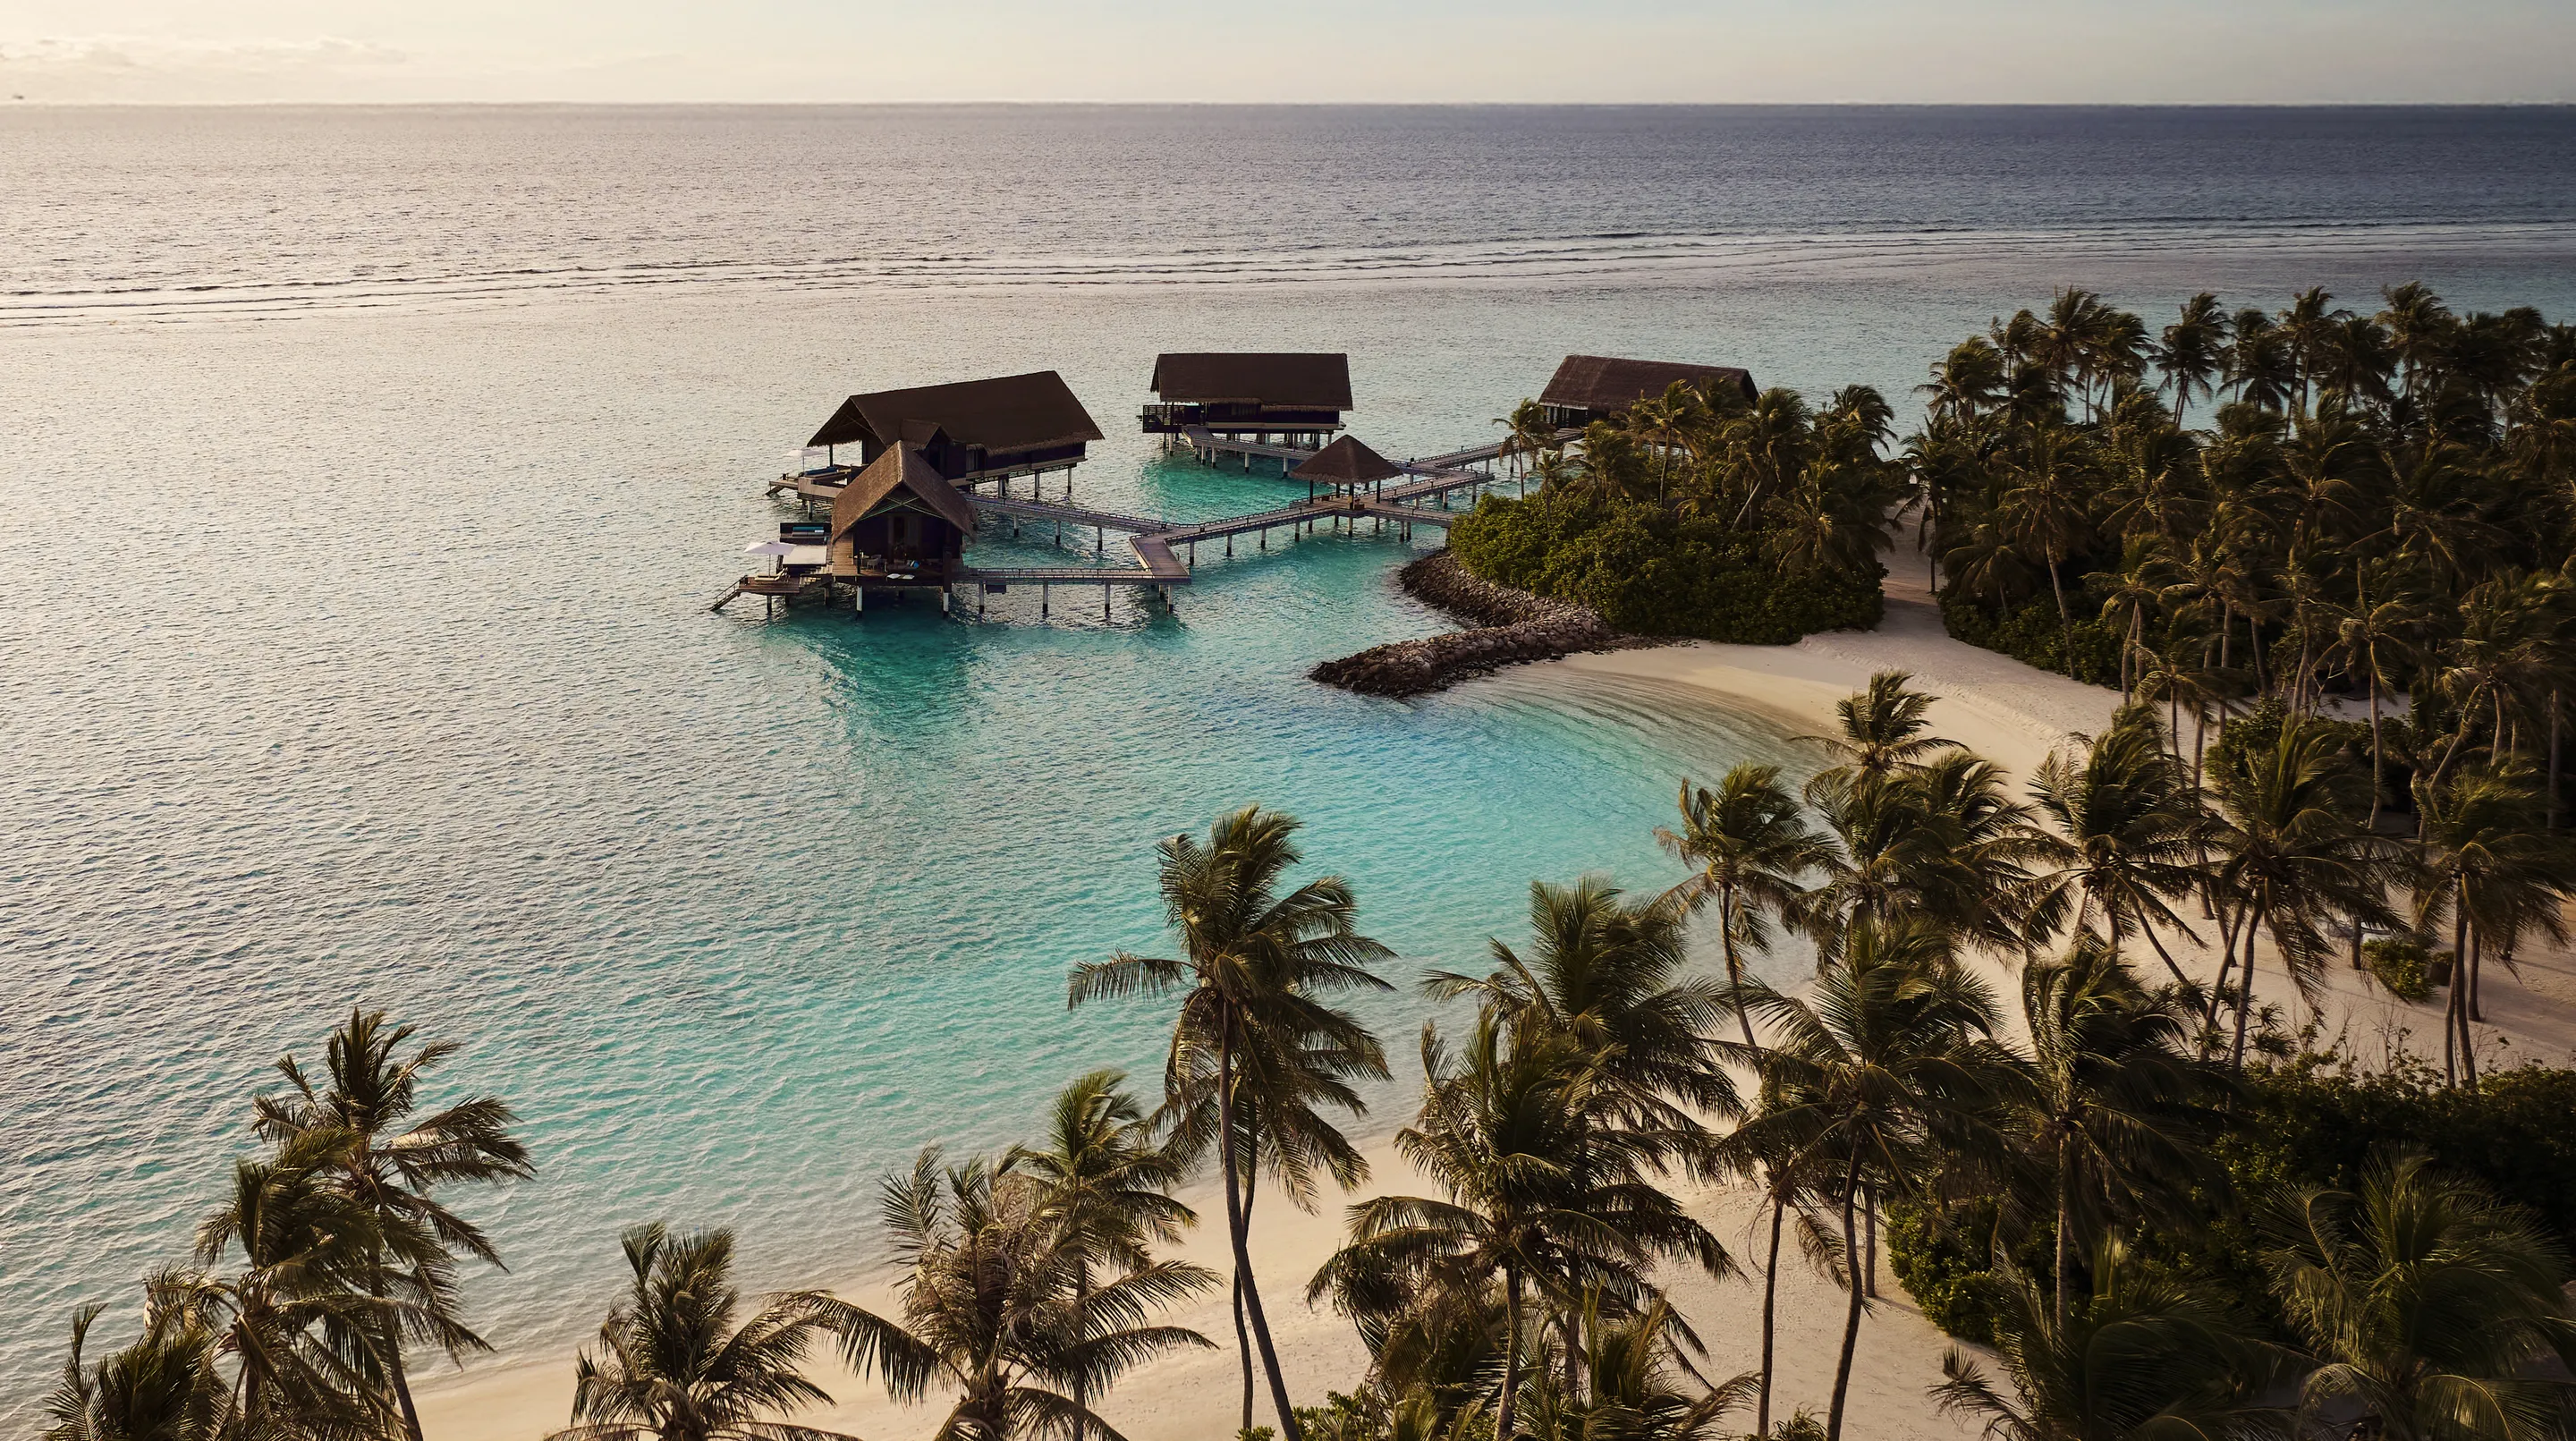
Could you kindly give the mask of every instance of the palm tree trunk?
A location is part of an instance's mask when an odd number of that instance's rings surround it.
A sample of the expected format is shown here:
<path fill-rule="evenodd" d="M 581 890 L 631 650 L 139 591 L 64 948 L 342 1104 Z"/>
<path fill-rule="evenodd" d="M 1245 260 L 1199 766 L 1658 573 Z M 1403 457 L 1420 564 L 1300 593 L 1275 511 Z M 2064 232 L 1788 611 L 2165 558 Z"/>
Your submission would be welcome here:
<path fill-rule="evenodd" d="M 2062 1137 L 2057 1147 L 2057 1169 L 2055 1233 L 2054 1238 L 2054 1321 L 2060 1335 L 2064 1335 L 2067 1319 L 2071 1264 L 2071 1194 L 2072 1184 L 2068 1141 Z"/>
<path fill-rule="evenodd" d="M 401 1338 L 397 1327 L 389 1325 L 384 1340 L 387 1375 L 410 1441 L 423 1441 L 423 1431 L 413 1398 L 409 1390 L 402 1360 Z M 371 1254 L 367 1289 L 370 1296 L 380 1300 L 386 1295 L 383 1278 L 384 1258 L 379 1254 Z"/>
<path fill-rule="evenodd" d="M 1242 1277 L 1238 1274 L 1232 1279 L 1232 1308 L 1240 1360 L 1241 1386 L 1240 1431 L 1250 1431 L 1252 1424 L 1255 1389 L 1252 1350 L 1242 1298 Z"/>
<path fill-rule="evenodd" d="M 2061 618 L 2062 647 L 2068 678 L 2074 678 L 2074 659 L 2072 649 L 2071 617 L 2066 602 L 2059 570 L 2059 560 L 2052 550 L 2049 555 L 2047 566 L 2055 602 Z"/>
<path fill-rule="evenodd" d="M 1777 1278 L 1785 1208 L 1785 1195 L 1778 1191 L 1779 1177 L 1773 1176 L 1774 1190 L 1763 1298 L 1760 1340 L 1760 1379 L 1757 1404 L 1757 1435 L 1768 1438 L 1769 1434 L 1773 1373 Z"/>
<path fill-rule="evenodd" d="M 2458 1060 L 2459 1040 L 2465 1029 L 2465 1020 L 2462 1013 L 2465 984 L 2465 958 L 2467 950 L 2467 920 L 2465 906 L 2460 902 L 2461 888 L 2456 879 L 2453 884 L 2455 920 L 2452 962 L 2445 1001 L 2445 1063 L 2446 1083 L 2454 1087 L 2458 1085 Z"/>
<path fill-rule="evenodd" d="M 1859 1272 L 1863 1279 L 1866 1295 L 1872 1300 L 1880 1296 L 1876 1283 L 1878 1252 L 1878 1230 L 1876 1216 L 1875 1187 L 1864 1185 L 1862 1213 L 1863 1241 L 1863 1257 Z"/>
<path fill-rule="evenodd" d="M 2479 930 L 2473 926 L 2470 933 L 2470 942 L 2467 986 L 2466 1015 L 2469 1021 L 2483 1021 L 2479 982 L 2482 971 L 2483 938 Z"/>
<path fill-rule="evenodd" d="M 2559 796 L 2561 723 L 2558 692 L 2552 690 L 2549 700 L 2549 714 L 2546 815 L 2547 829 L 2554 830 L 2558 828 L 2560 800 Z"/>
<path fill-rule="evenodd" d="M 2369 682 L 2369 697 L 2371 716 L 2372 786 L 2368 823 L 2369 828 L 2375 832 L 2381 808 L 2381 795 L 2383 780 L 2382 714 L 2379 682 L 2374 659 L 2371 664 L 2372 673 Z"/>
<path fill-rule="evenodd" d="M 1072 1424 L 1072 1441 L 1087 1441 L 1088 1396 L 1086 1379 L 1077 1375 L 1073 1382 L 1072 1396 L 1076 1409 Z M 1078 1254 L 1074 1274 L 1074 1294 L 1077 1304 L 1086 1301 L 1090 1290 L 1088 1283 L 1088 1260 Z"/>
<path fill-rule="evenodd" d="M 1835 1383 L 1831 1394 L 1826 1441 L 1841 1441 L 1849 1379 L 1855 1355 L 1864 1297 L 1856 1270 L 1857 1257 L 1856 1208 L 1859 1187 L 1860 1153 L 1856 1147 L 1848 1166 L 1843 1191 L 1842 1224 L 1844 1247 L 1844 1266 L 1849 1293 L 1846 1320 Z"/>
<path fill-rule="evenodd" d="M 2193 986 L 2187 975 L 2162 945 L 2151 924 L 2141 917 L 2140 930 L 2179 985 L 2187 991 Z"/>
<path fill-rule="evenodd" d="M 1732 886 L 1721 892 L 1720 904 L 1721 920 L 1721 939 L 1726 971 L 1733 991 L 1734 1006 L 1746 1047 L 1750 1050 L 1758 1047 L 1749 1023 L 1749 1016 L 1741 988 L 1741 966 L 1733 934 L 1733 926 L 1735 901 Z"/>
<path fill-rule="evenodd" d="M 1505 1272 L 1506 1306 L 1505 1329 L 1505 1362 L 1497 1413 L 1495 1434 L 1499 1441 L 1508 1441 L 1512 1437 L 1517 1388 L 1520 1383 L 1521 1279 L 1517 1268 L 1506 1267 Z"/>
<path fill-rule="evenodd" d="M 1221 1023 L 1218 1085 L 1219 1135 L 1223 1185 L 1226 1191 L 1233 1258 L 1246 1313 L 1279 1418 L 1282 1441 L 1302 1441 L 1258 1292 L 1248 1247 L 1248 1219 L 1237 1189 L 1239 1183 L 1233 1142 L 1232 1055 L 1232 1014 Z"/>
<path fill-rule="evenodd" d="M 2241 1074 L 2247 1042 L 2249 1020 L 2253 1002 L 2254 954 L 2256 942 L 2266 919 L 2265 910 L 2258 904 L 2246 915 L 2243 935 L 2244 955 L 2239 987 L 2238 1006 L 2230 1068 Z"/>

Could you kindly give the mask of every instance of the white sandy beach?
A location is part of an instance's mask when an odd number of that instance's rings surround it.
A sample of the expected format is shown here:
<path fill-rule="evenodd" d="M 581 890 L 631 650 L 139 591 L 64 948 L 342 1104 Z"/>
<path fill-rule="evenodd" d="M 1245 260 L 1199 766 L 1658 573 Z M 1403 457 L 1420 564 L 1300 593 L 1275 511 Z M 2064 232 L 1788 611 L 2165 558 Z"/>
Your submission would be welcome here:
<path fill-rule="evenodd" d="M 1704 644 L 1580 656 L 1552 663 L 1567 675 L 1601 674 L 1687 685 L 1772 711 L 1805 730 L 1831 726 L 1834 705 L 1881 670 L 1902 669 L 1935 694 L 1934 728 L 2024 775 L 2072 732 L 2095 730 L 2110 719 L 2117 697 L 1948 638 L 1910 557 L 1888 583 L 1887 619 L 1875 632 L 1820 635 L 1780 648 Z M 1256 1267 L 1292 1392 L 1302 1404 L 1357 1383 L 1366 1357 L 1346 1321 L 1303 1303 L 1303 1286 L 1340 1236 L 1340 1201 L 1310 1217 L 1270 1197 L 1256 1223 Z M 1975 1428 L 1935 1413 L 1925 1393 L 1950 1342 L 1914 1310 L 1882 1264 L 1880 1300 L 1865 1321 L 1850 1392 L 1850 1435 L 1889 1441 L 1972 1436 Z M 1203 1441 L 1233 1433 L 1241 1386 L 1223 1292 L 1174 1319 L 1219 1341 L 1218 1350 L 1163 1360 L 1134 1373 L 1100 1409 L 1134 1441 Z M 565 1424 L 571 1387 L 569 1346 L 563 1355 L 511 1367 L 489 1367 L 423 1388 L 421 1404 L 430 1441 L 531 1441 Z M 2521 980 L 2498 974 L 2489 987 L 2482 1050 L 2491 1062 L 2526 1057 L 2565 1065 L 2576 1053 L 2576 957 L 2552 950 L 2525 958 Z M 1792 1259 L 1785 1262 L 1779 1313 L 1777 1416 L 1803 1406 L 1822 1414 L 1829 1398 L 1845 1304 L 1843 1294 Z M 2332 969 L 2325 1026 L 2366 1058 L 2412 1034 L 2417 1051 L 2438 1045 L 2439 1012 L 2374 993 L 2350 970 Z M 1671 1277 L 1675 1299 L 1709 1345 L 1711 1376 L 1754 1367 L 1758 1337 L 1759 1284 Z M 828 1364 L 815 1374 L 841 1404 L 796 1419 L 877 1441 L 928 1434 L 938 1412 L 894 1407 L 870 1386 Z M 1692 1197 L 1695 1209 L 1742 1260 L 1759 1261 L 1755 1205 L 1745 1191 L 1705 1190 Z M 1372 1147 L 1373 1191 L 1412 1190 L 1418 1183 L 1387 1142 Z M 1202 1225 L 1183 1251 L 1219 1272 L 1227 1268 L 1220 1226 Z M 845 1288 L 843 1294 L 891 1306 L 882 1283 Z M 1207 1213 L 1218 1204 L 1206 1190 L 1191 1199 Z M 1256 1424 L 1270 1414 L 1265 1395 L 1256 1399 Z"/>

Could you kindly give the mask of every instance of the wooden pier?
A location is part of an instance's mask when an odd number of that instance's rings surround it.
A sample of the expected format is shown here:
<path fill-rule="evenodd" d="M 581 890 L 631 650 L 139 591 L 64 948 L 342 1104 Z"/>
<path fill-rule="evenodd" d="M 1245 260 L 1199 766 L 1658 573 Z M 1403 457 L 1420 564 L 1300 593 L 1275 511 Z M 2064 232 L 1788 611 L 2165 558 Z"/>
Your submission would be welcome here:
<path fill-rule="evenodd" d="M 1150 599 L 1168 602 L 1174 586 L 1192 583 L 1198 544 L 1220 544 L 1230 558 L 1237 538 L 1251 536 L 1266 551 L 1273 531 L 1357 533 L 1360 520 L 1409 540 L 1415 523 L 1449 526 L 1452 499 L 1499 483 L 1490 466 L 1507 448 L 1502 441 L 1399 463 L 1382 458 L 1347 435 L 1320 450 L 1272 441 L 1328 439 L 1340 424 L 1337 408 L 1311 415 L 1270 405 L 1242 413 L 1210 414 L 1239 387 L 1233 380 L 1189 380 L 1209 394 L 1189 404 L 1149 408 L 1146 427 L 1189 447 L 1203 463 L 1275 461 L 1283 478 L 1306 467 L 1307 498 L 1235 516 L 1185 523 L 1076 505 L 1071 470 L 1097 432 L 1052 371 L 958 385 L 853 396 L 814 438 L 824 463 L 781 475 L 766 487 L 768 497 L 795 496 L 807 516 L 824 509 L 833 520 L 782 523 L 780 539 L 797 543 L 776 571 L 744 576 L 714 602 L 715 610 L 744 595 L 761 595 L 768 609 L 819 595 L 864 611 L 868 590 L 934 589 L 945 612 L 962 585 L 982 599 L 1015 586 L 1037 586 L 1044 616 L 1058 586 L 1100 586 L 1104 615 L 1116 587 L 1143 588 Z M 1031 526 L 1053 526 L 1056 545 L 1078 550 L 1087 530 L 1097 565 L 967 567 L 960 546 L 987 526 L 1024 538 Z M 1255 356 L 1260 365 L 1320 365 L 1327 384 L 1308 399 L 1348 406 L 1346 378 L 1330 389 L 1340 356 Z M 866 466 L 834 463 L 833 444 L 862 444 Z M 1222 371 L 1247 357 L 1166 356 Z M 1119 534 L 1133 563 L 1110 563 L 1107 537 Z M 940 412 L 939 424 L 921 423 L 909 413 L 925 406 Z M 1045 481 L 1058 470 L 1065 475 L 1061 495 L 1048 497 Z M 821 566 L 795 559 L 798 554 L 828 556 Z M 1580 437 L 1568 429 L 1555 437 L 1560 445 Z"/>

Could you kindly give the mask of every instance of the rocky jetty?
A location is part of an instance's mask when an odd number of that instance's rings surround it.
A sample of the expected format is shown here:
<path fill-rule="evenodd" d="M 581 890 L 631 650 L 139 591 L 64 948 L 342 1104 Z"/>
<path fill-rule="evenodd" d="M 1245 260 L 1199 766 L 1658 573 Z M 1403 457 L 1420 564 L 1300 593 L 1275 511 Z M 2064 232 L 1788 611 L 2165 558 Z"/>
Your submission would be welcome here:
<path fill-rule="evenodd" d="M 1659 645 L 1665 641 L 1618 632 L 1586 607 L 1496 585 L 1472 575 L 1445 549 L 1404 566 L 1398 580 L 1408 593 L 1474 625 L 1471 629 L 1383 645 L 1321 664 L 1309 673 L 1313 680 L 1365 694 L 1405 697 L 1438 691 L 1459 680 L 1518 663 L 1556 658 L 1575 653 Z"/>

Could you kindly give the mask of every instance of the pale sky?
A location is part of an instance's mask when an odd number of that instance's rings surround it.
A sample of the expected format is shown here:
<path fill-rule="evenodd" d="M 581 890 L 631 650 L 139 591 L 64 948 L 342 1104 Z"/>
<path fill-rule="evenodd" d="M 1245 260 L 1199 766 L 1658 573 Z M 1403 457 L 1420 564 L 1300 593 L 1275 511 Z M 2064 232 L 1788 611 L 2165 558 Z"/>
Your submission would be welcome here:
<path fill-rule="evenodd" d="M 1330 0 L 1296 5 L 1187 0 L 739 0 L 732 5 L 630 0 L 0 0 L 0 97 L 37 102 L 473 101 L 922 101 L 926 100 L 1732 102 L 2576 102 L 2576 2 L 2558 0 L 2076 0 L 2047 4 L 1994 0 L 1485 0 Z"/>

